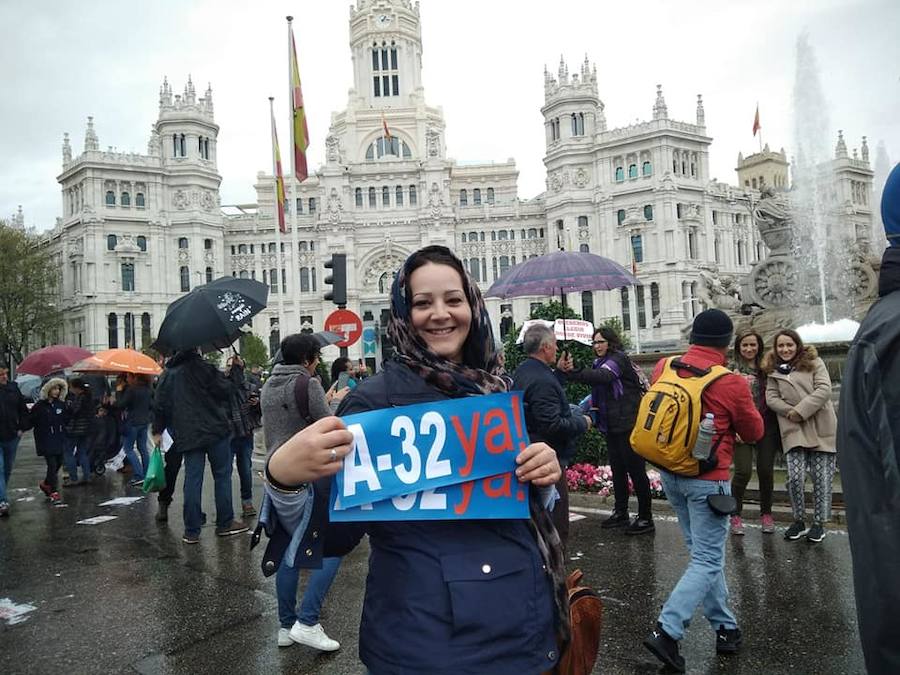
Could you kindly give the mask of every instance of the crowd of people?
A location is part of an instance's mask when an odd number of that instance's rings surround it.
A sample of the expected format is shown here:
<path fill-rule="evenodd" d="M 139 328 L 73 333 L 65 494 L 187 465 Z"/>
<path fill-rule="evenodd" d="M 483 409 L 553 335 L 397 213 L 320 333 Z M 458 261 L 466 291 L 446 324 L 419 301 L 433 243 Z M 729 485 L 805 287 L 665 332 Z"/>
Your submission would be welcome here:
<path fill-rule="evenodd" d="M 0 515 L 9 515 L 7 487 L 22 432 L 33 428 L 37 453 L 45 459 L 47 471 L 39 486 L 53 504 L 61 503 L 59 470 L 65 464 L 69 487 L 91 480 L 112 454 L 123 453 L 132 469 L 131 487 L 140 487 L 147 464 L 147 443 L 168 445 L 165 457 L 166 489 L 159 493 L 158 521 L 166 522 L 179 470 L 184 464 L 184 544 L 197 544 L 205 521 L 201 497 L 207 460 L 215 483 L 216 534 L 225 537 L 249 530 L 245 520 L 234 517 L 231 468 L 237 463 L 242 519 L 256 516 L 251 457 L 255 430 L 262 426 L 266 449 L 263 492 L 254 546 L 264 532 L 269 539 L 261 561 L 264 576 L 275 575 L 279 648 L 299 643 L 328 652 L 341 647 L 319 624 L 320 609 L 344 557 L 367 535 L 370 553 L 359 639 L 359 657 L 370 673 L 423 672 L 537 673 L 552 670 L 577 629 L 568 615 L 565 554 L 569 522 L 565 467 L 573 458 L 577 438 L 593 426 L 605 435 L 615 490 L 612 514 L 600 526 L 638 536 L 655 532 L 642 440 L 663 403 L 662 383 L 702 378 L 696 413 L 710 444 L 706 455 L 694 454 L 694 473 L 661 470 L 661 480 L 689 552 L 689 563 L 665 602 L 644 646 L 668 668 L 681 672 L 687 667 L 678 647 L 698 606 L 713 629 L 717 654 L 736 654 L 744 640 L 724 581 L 726 538 L 745 534 L 743 504 L 756 456 L 762 533 L 773 534 L 774 465 L 779 454 L 784 456 L 793 521 L 783 536 L 821 543 L 830 514 L 839 433 L 827 367 L 794 330 L 778 330 L 768 349 L 756 331 L 736 332 L 730 316 L 715 308 L 694 317 L 687 352 L 658 362 L 649 380 L 627 355 L 618 334 L 605 325 L 593 332 L 594 361 L 580 364 L 559 349 L 553 330 L 538 323 L 523 333 L 524 360 L 511 375 L 505 371 L 480 291 L 450 249 L 430 245 L 409 256 L 393 280 L 388 337 L 395 351 L 375 376 L 343 356 L 332 363 L 330 386 L 320 378 L 321 343 L 312 335 L 290 335 L 281 342 L 281 357 L 264 383 L 235 354 L 222 373 L 193 349 L 172 355 L 155 385 L 135 374 L 117 382 L 111 392 L 99 392 L 83 378 L 47 378 L 31 410 L 4 368 L 0 370 Z M 529 443 L 516 454 L 515 478 L 529 489 L 527 519 L 328 522 L 329 484 L 355 443 L 342 415 L 512 391 L 522 391 Z M 884 455 L 875 434 L 891 446 L 893 417 L 885 411 L 896 397 L 896 383 L 877 388 L 878 399 L 860 407 L 873 390 L 859 391 L 861 369 L 871 372 L 885 343 L 883 307 L 897 302 L 897 256 L 886 255 L 885 298 L 865 328 L 873 342 L 854 345 L 851 355 L 858 416 L 875 416 L 871 428 L 861 429 L 856 421 L 842 421 L 842 466 L 857 488 L 867 481 L 877 489 Z M 847 508 L 855 519 L 854 556 L 877 569 L 889 598 L 897 596 L 888 563 L 874 560 L 883 543 L 867 534 L 866 515 Z M 896 655 L 880 639 L 883 624 L 866 617 L 863 641 L 869 663 L 896 665 Z M 880 590 L 856 568 L 856 593 L 888 616 L 888 605 L 874 597 Z M 592 394 L 579 405 L 566 399 L 566 382 L 590 385 Z M 813 519 L 807 528 L 804 490 L 807 472 L 813 483 Z M 898 490 L 876 490 L 876 509 L 895 503 Z M 637 514 L 629 513 L 628 484 L 637 494 Z M 862 458 L 880 457 L 862 480 Z M 302 571 L 309 576 L 301 602 L 296 601 Z M 896 532 L 894 521 L 882 525 L 883 532 Z"/>

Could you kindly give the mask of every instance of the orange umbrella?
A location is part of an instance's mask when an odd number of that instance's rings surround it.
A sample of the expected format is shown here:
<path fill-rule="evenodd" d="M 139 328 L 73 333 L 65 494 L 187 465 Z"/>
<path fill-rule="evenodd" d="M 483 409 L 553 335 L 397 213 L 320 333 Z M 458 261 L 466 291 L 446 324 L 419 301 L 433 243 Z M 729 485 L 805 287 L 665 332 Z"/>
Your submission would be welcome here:
<path fill-rule="evenodd" d="M 152 358 L 133 349 L 109 349 L 95 354 L 78 362 L 72 367 L 72 371 L 114 374 L 115 373 L 130 373 L 152 375 L 158 375 L 162 370 Z"/>

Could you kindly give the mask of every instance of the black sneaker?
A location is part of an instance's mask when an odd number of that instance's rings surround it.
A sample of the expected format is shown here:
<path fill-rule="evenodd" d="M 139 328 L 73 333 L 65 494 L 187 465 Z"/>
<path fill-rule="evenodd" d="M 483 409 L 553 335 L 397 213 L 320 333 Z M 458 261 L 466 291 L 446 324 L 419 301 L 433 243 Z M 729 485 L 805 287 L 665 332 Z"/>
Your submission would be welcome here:
<path fill-rule="evenodd" d="M 808 531 L 803 520 L 800 521 L 795 521 L 786 531 L 784 537 L 788 540 L 798 540 Z"/>
<path fill-rule="evenodd" d="M 157 522 L 164 523 L 168 521 L 168 512 L 169 504 L 160 502 L 158 506 L 158 511 L 155 519 Z"/>
<path fill-rule="evenodd" d="M 609 529 L 628 525 L 630 517 L 627 511 L 623 512 L 614 510 L 608 518 L 601 522 L 601 528 L 605 529 Z"/>
<path fill-rule="evenodd" d="M 806 535 L 808 540 L 808 541 L 816 543 L 821 542 L 825 537 L 825 531 L 822 525 L 818 523 L 814 523 L 812 527 L 808 531 Z"/>
<path fill-rule="evenodd" d="M 643 641 L 643 645 L 649 650 L 662 662 L 667 666 L 678 672 L 685 673 L 685 662 L 683 657 L 679 653 L 679 649 L 678 642 L 669 636 L 663 629 L 658 622 L 657 625 L 648 638 Z"/>
<path fill-rule="evenodd" d="M 625 535 L 636 535 L 654 532 L 655 528 L 654 522 L 650 519 L 644 519 L 637 516 L 628 526 L 625 530 Z"/>
<path fill-rule="evenodd" d="M 739 628 L 730 629 L 726 629 L 723 624 L 716 630 L 716 652 L 722 654 L 732 654 L 737 653 L 742 642 L 742 634 Z"/>

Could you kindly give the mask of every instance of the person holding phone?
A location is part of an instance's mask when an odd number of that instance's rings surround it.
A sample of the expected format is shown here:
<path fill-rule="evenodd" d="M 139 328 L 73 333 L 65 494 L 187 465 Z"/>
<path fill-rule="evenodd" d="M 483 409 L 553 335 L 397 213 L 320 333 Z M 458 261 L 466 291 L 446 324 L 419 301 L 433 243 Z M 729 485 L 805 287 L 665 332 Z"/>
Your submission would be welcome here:
<path fill-rule="evenodd" d="M 331 376 L 332 384 L 326 393 L 326 399 L 331 409 L 333 414 L 342 400 L 351 390 L 357 386 L 357 381 L 353 376 L 353 365 L 350 359 L 346 357 L 339 357 L 332 363 L 331 370 Z"/>

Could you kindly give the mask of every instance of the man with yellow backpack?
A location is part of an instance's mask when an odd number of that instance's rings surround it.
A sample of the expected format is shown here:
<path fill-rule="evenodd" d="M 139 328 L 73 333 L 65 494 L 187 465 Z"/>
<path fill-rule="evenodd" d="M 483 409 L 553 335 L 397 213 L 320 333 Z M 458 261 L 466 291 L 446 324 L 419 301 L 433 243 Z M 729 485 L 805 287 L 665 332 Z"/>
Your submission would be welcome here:
<path fill-rule="evenodd" d="M 728 530 L 728 517 L 737 505 L 730 495 L 730 470 L 736 433 L 746 442 L 756 442 L 764 433 L 763 421 L 755 406 L 746 379 L 724 368 L 733 330 L 732 320 L 719 309 L 708 309 L 695 316 L 690 337 L 691 346 L 683 356 L 660 360 L 654 371 L 650 390 L 644 395 L 631 437 L 631 445 L 637 453 L 659 468 L 666 496 L 677 515 L 690 556 L 689 565 L 662 608 L 655 628 L 643 644 L 663 663 L 679 672 L 685 671 L 685 660 L 679 653 L 679 643 L 697 607 L 702 605 L 704 614 L 716 633 L 716 651 L 723 655 L 737 652 L 743 639 L 735 617 L 728 605 L 728 594 L 724 575 L 725 547 Z"/>

